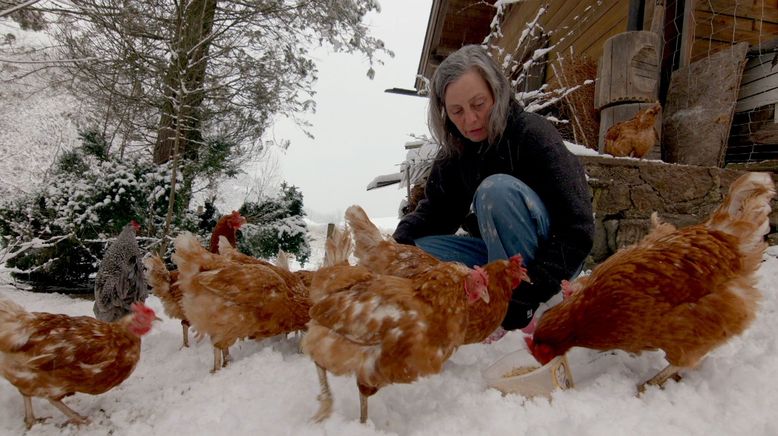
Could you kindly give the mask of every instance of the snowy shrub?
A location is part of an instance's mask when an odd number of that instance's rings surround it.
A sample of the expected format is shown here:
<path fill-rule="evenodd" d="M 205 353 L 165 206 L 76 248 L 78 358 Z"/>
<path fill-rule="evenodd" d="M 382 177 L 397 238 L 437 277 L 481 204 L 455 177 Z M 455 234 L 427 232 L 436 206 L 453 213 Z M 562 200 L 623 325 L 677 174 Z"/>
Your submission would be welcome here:
<path fill-rule="evenodd" d="M 294 255 L 300 264 L 304 265 L 311 255 L 311 251 L 307 235 L 307 227 L 304 220 L 303 199 L 302 193 L 295 187 L 282 183 L 281 191 L 277 196 L 264 199 L 258 203 L 250 202 L 243 205 L 239 211 L 246 218 L 249 224 L 241 228 L 242 237 L 239 241 L 238 247 L 240 251 L 253 256 L 267 258 L 275 256 L 279 249 Z"/>
<path fill-rule="evenodd" d="M 5 249 L 5 262 L 15 276 L 45 286 L 51 285 L 79 287 L 86 285 L 90 276 L 96 271 L 107 243 L 132 219 L 143 225 L 139 242 L 142 248 L 152 248 L 160 242 L 168 207 L 171 173 L 168 165 L 158 166 L 141 159 L 114 160 L 99 151 L 98 142 L 90 142 L 84 137 L 86 146 L 62 155 L 48 181 L 39 190 L 0 205 L 0 243 Z M 183 211 L 184 205 L 178 204 L 173 227 L 197 232 L 199 218 L 193 213 Z"/>

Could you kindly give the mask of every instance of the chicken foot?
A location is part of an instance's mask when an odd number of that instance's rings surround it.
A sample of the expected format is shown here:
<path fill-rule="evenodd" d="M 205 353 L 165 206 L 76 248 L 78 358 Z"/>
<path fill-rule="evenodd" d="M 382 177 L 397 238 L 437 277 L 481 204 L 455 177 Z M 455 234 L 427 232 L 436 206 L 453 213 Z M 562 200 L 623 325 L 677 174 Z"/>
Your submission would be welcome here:
<path fill-rule="evenodd" d="M 317 364 L 316 363 L 319 382 L 320 382 L 321 392 L 317 397 L 319 403 L 319 409 L 312 419 L 315 422 L 321 422 L 330 416 L 332 411 L 333 399 L 328 383 L 326 369 Z"/>
<path fill-rule="evenodd" d="M 50 417 L 35 418 L 32 406 L 31 397 L 26 395 L 22 394 L 24 402 L 25 410 L 25 416 L 24 421 L 27 429 L 29 430 L 36 423 L 41 423 L 46 421 Z"/>
<path fill-rule="evenodd" d="M 69 423 L 79 425 L 89 423 L 89 419 L 86 417 L 80 415 L 67 406 L 60 400 L 48 399 L 51 404 L 58 409 L 69 418 Z"/>
<path fill-rule="evenodd" d="M 670 364 L 663 369 L 653 377 L 647 381 L 642 384 L 638 386 L 638 395 L 644 393 L 648 385 L 658 386 L 662 388 L 667 380 L 671 378 L 676 381 L 680 381 L 682 377 L 678 373 L 682 368 Z"/>
<path fill-rule="evenodd" d="M 368 414 L 368 398 L 377 392 L 378 388 L 363 385 L 357 381 L 357 385 L 359 390 L 360 396 L 360 423 L 366 423 Z"/>

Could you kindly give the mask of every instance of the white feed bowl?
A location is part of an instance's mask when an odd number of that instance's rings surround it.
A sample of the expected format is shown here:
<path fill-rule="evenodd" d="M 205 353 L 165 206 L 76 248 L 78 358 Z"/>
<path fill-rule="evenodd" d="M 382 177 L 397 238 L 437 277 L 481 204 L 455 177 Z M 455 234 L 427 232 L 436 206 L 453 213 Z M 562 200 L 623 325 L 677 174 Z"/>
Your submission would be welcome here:
<path fill-rule="evenodd" d="M 540 396 L 550 396 L 553 390 L 573 388 L 574 384 L 570 367 L 565 356 L 558 356 L 542 367 L 535 366 L 532 371 L 520 375 L 508 376 L 513 372 L 522 367 L 526 368 L 527 352 L 523 349 L 502 357 L 489 367 L 483 371 L 483 376 L 489 386 L 499 390 L 505 394 L 516 393 L 527 397 Z"/>

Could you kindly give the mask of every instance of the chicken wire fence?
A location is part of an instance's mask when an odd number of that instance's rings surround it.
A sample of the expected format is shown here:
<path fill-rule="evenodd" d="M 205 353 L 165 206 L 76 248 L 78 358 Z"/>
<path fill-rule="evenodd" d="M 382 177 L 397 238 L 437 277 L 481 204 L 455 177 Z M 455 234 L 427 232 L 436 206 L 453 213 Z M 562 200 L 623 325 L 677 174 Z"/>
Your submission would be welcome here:
<path fill-rule="evenodd" d="M 710 134 L 701 141 L 713 139 L 720 144 L 714 164 L 719 166 L 730 163 L 778 159 L 778 140 L 776 130 L 778 91 L 778 68 L 775 64 L 778 47 L 778 0 L 647 0 L 643 1 L 585 0 L 575 9 L 559 0 L 554 0 L 532 7 L 526 2 L 497 2 L 491 32 L 485 39 L 502 63 L 515 88 L 518 98 L 529 110 L 541 112 L 551 109 L 558 127 L 567 139 L 597 150 L 597 132 L 602 108 L 607 102 L 598 105 L 592 79 L 602 80 L 596 60 L 589 58 L 586 52 L 599 52 L 594 47 L 603 43 L 604 27 L 611 26 L 608 35 L 618 33 L 612 17 L 629 15 L 626 28 L 658 32 L 662 39 L 657 48 L 661 54 L 658 99 L 677 113 L 685 115 L 707 111 L 713 128 L 703 128 L 702 119 L 683 120 L 691 130 L 689 135 L 703 131 Z M 735 48 L 745 52 L 745 56 L 727 56 L 722 53 Z M 566 22 L 557 18 L 566 14 L 576 17 Z M 679 141 L 689 142 L 687 137 L 679 137 Z M 662 151 L 662 159 L 672 160 Z M 526 13 L 513 13 L 523 7 Z M 549 23 L 565 22 L 561 27 Z M 517 25 L 522 28 L 518 31 L 510 31 Z M 632 101 L 651 102 L 646 98 Z"/>
<path fill-rule="evenodd" d="M 726 0 L 684 1 L 667 1 L 667 14 L 669 18 L 665 20 L 662 88 L 659 93 L 676 114 L 709 111 L 707 125 L 721 135 L 721 156 L 719 166 L 778 160 L 778 61 L 778 0 Z M 685 92 L 675 93 L 672 88 L 677 83 L 686 87 Z M 673 96 L 683 95 L 681 99 L 672 102 Z M 676 80 L 684 72 L 688 75 L 681 80 Z M 705 129 L 705 123 L 698 123 L 698 128 Z M 684 12 L 681 7 L 690 8 Z"/>

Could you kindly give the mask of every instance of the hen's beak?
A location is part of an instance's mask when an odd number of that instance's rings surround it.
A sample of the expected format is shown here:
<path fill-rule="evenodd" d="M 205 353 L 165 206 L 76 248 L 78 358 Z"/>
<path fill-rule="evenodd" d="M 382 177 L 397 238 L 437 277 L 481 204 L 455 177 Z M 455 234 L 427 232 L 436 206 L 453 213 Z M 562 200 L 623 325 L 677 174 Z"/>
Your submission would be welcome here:
<path fill-rule="evenodd" d="M 481 294 L 480 297 L 484 302 L 488 304 L 490 302 L 490 298 L 489 294 L 488 289 L 485 288 Z"/>
<path fill-rule="evenodd" d="M 163 319 L 159 318 L 161 317 L 155 316 L 154 321 L 163 321 Z"/>

